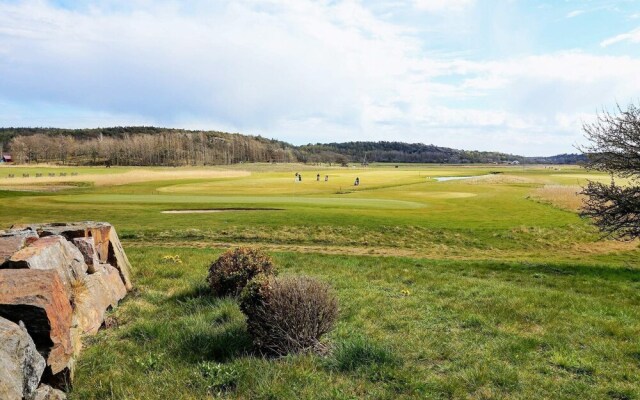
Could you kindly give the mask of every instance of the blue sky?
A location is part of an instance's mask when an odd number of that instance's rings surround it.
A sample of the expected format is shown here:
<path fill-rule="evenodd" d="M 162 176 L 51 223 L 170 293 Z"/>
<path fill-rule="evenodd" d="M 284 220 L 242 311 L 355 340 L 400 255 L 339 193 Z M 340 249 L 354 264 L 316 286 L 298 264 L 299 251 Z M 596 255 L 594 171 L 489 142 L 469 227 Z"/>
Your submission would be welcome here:
<path fill-rule="evenodd" d="M 296 143 L 360 140 L 400 140 L 468 149 L 495 150 L 528 155 L 547 155 L 575 151 L 574 146 L 583 142 L 581 124 L 592 120 L 599 109 L 640 101 L 640 0 L 571 0 L 537 1 L 513 0 L 376 0 L 365 1 L 251 0 L 127 0 L 81 1 L 59 0 L 0 0 L 0 126 L 92 127 L 122 125 L 147 125 L 232 131 L 271 137 Z"/>

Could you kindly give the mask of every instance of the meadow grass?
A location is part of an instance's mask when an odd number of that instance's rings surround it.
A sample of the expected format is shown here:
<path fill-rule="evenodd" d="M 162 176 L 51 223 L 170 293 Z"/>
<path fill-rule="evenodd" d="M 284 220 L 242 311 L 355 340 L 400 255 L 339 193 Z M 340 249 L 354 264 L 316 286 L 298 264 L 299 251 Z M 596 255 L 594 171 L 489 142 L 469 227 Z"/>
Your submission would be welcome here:
<path fill-rule="evenodd" d="M 248 399 L 455 398 L 539 398 L 640 399 L 640 271 L 638 242 L 623 243 L 602 239 L 592 226 L 569 207 L 557 200 L 589 179 L 607 181 L 608 175 L 589 173 L 577 167 L 513 167 L 495 166 L 371 165 L 368 169 L 297 165 L 242 165 L 229 166 L 227 176 L 220 169 L 194 168 L 161 169 L 145 168 L 80 169 L 75 188 L 54 192 L 0 191 L 0 226 L 30 222 L 85 220 L 105 220 L 115 224 L 133 266 L 135 289 L 109 316 L 109 327 L 85 341 L 70 399 L 195 399 L 223 397 Z M 337 329 L 326 339 L 333 350 L 326 356 L 298 355 L 274 360 L 255 354 L 236 300 L 209 296 L 205 283 L 208 266 L 226 247 L 249 244 L 269 251 L 285 274 L 308 274 L 330 283 L 338 293 L 341 311 Z M 167 210 L 212 209 L 232 209 L 212 214 L 162 214 Z M 475 176 L 465 180 L 438 182 L 433 178 L 445 176 Z M 18 168 L 13 171 L 32 170 L 47 175 L 48 167 Z M 303 173 L 303 182 L 294 184 L 294 171 Z M 12 187 L 34 190 L 29 181 Z M 0 168 L 0 188 L 5 182 L 2 177 L 8 168 Z M 117 180 L 126 175 L 138 177 L 127 182 Z M 359 187 L 352 186 L 356 175 L 362 182 Z M 241 208 L 273 208 L 245 212 Z"/>
<path fill-rule="evenodd" d="M 223 395 L 235 398 L 580 398 L 636 398 L 640 393 L 637 385 L 640 320 L 640 273 L 636 268 L 571 264 L 502 263 L 481 261 L 444 261 L 289 253 L 273 253 L 284 274 L 307 274 L 331 283 L 340 295 L 341 315 L 337 329 L 329 338 L 335 350 L 327 357 L 303 355 L 267 360 L 254 353 L 239 309 L 234 299 L 217 299 L 208 294 L 204 284 L 208 263 L 219 253 L 212 249 L 171 249 L 171 255 L 180 255 L 182 265 L 162 262 L 169 249 L 161 247 L 131 248 L 128 254 L 136 268 L 136 290 L 110 315 L 112 327 L 89 339 L 80 361 L 72 398 L 85 399 L 122 398 L 156 398 L 197 399 Z M 222 369 L 221 377 L 204 374 L 202 368 Z"/>

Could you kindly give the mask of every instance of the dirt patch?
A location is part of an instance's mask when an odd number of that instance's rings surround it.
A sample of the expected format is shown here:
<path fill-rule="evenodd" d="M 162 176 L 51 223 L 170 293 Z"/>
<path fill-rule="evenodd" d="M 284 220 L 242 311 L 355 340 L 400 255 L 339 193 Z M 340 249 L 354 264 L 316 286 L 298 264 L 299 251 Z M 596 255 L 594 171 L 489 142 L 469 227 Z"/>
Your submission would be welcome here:
<path fill-rule="evenodd" d="M 167 214 L 195 214 L 210 213 L 233 212 L 237 212 L 260 211 L 280 211 L 285 210 L 278 208 L 219 208 L 215 209 L 193 209 L 171 210 L 165 210 L 160 213 Z"/>

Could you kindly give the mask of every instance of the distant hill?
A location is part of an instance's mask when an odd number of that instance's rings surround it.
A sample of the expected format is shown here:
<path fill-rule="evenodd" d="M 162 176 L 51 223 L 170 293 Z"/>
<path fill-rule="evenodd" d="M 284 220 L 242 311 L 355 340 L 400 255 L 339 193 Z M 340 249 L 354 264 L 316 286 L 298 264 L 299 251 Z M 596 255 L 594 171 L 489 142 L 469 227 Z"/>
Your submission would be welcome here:
<path fill-rule="evenodd" d="M 565 154 L 548 157 L 527 157 L 497 152 L 459 150 L 450 148 L 418 143 L 412 143 L 379 141 L 380 142 L 354 142 L 319 144 L 311 144 L 298 147 L 303 153 L 316 155 L 321 154 L 341 154 L 353 161 L 364 162 L 415 163 L 450 163 L 454 164 L 475 163 L 504 163 L 511 162 L 543 164 L 574 164 L 583 160 L 585 156 L 577 154 Z"/>
<path fill-rule="evenodd" d="M 418 143 L 389 142 L 385 141 L 314 144 L 296 146 L 281 141 L 254 136 L 214 131 L 195 131 L 141 126 L 143 127 L 119 127 L 87 129 L 31 128 L 0 128 L 0 150 L 10 151 L 17 162 L 56 162 L 82 164 L 102 164 L 108 161 L 114 165 L 190 165 L 231 164 L 243 162 L 292 162 L 345 164 L 351 162 L 363 163 L 374 162 L 397 163 L 448 163 L 452 164 L 481 163 L 575 164 L 584 160 L 584 155 L 564 154 L 548 157 L 527 157 L 495 152 L 461 150 Z"/>

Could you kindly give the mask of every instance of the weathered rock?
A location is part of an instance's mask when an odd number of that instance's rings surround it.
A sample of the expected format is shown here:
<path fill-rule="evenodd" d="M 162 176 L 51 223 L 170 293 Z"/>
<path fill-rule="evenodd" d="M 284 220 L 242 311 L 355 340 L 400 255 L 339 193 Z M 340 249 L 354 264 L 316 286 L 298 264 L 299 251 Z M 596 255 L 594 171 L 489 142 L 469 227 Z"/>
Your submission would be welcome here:
<path fill-rule="evenodd" d="M 84 281 L 84 287 L 79 291 L 75 299 L 75 308 L 74 312 L 78 320 L 78 325 L 83 332 L 87 334 L 95 334 L 101 326 L 104 320 L 105 312 L 110 308 L 116 306 L 121 299 L 125 297 L 127 291 L 119 275 L 118 271 L 112 266 L 107 264 L 102 266 L 96 273 L 87 276 Z"/>
<path fill-rule="evenodd" d="M 57 235 L 61 235 L 70 240 L 75 238 L 90 237 L 94 238 L 94 246 L 100 261 L 105 263 L 108 261 L 109 249 L 109 237 L 110 231 L 114 229 L 110 224 L 102 222 L 84 221 L 86 222 L 60 223 L 43 224 L 36 227 L 41 237 Z"/>
<path fill-rule="evenodd" d="M 0 232 L 0 266 L 16 252 L 32 242 L 38 239 L 38 235 L 32 230 L 16 231 L 10 230 Z"/>
<path fill-rule="evenodd" d="M 33 400 L 66 400 L 67 398 L 65 393 L 60 390 L 55 389 L 50 386 L 43 384 L 38 387 L 34 395 Z"/>
<path fill-rule="evenodd" d="M 57 374 L 67 366 L 73 354 L 70 332 L 72 319 L 72 310 L 69 298 L 58 273 L 54 270 L 20 269 L 1 269 L 0 277 L 0 316 L 14 322 L 23 321 L 26 328 L 40 353 L 45 359 L 51 374 Z"/>
<path fill-rule="evenodd" d="M 41 237 L 61 235 L 71 241 L 76 238 L 93 238 L 95 251 L 101 263 L 108 263 L 117 268 L 124 283 L 128 291 L 132 288 L 130 276 L 131 265 L 123 249 L 116 231 L 110 224 L 104 222 L 84 221 L 85 222 L 63 223 L 54 223 L 35 225 L 24 225 L 30 229 L 36 230 Z"/>
<path fill-rule="evenodd" d="M 23 268 L 39 270 L 55 270 L 59 275 L 69 297 L 72 297 L 72 290 L 74 285 L 85 276 L 88 268 L 84 261 L 84 257 L 80 251 L 62 236 L 49 236 L 37 240 L 30 245 L 15 253 L 3 264 L 3 268 L 23 269 Z"/>
<path fill-rule="evenodd" d="M 109 263 L 115 266 L 118 270 L 127 290 L 132 290 L 132 283 L 130 278 L 131 272 L 131 265 L 125 253 L 115 229 L 111 229 L 109 236 Z"/>
<path fill-rule="evenodd" d="M 30 398 L 36 390 L 45 367 L 45 360 L 38 352 L 33 341 L 22 323 L 18 324 L 0 317 L 0 399 L 10 400 L 15 399 Z"/>
<path fill-rule="evenodd" d="M 93 237 L 82 237 L 80 238 L 73 238 L 72 243 L 79 249 L 83 256 L 84 260 L 88 267 L 88 273 L 92 274 L 96 272 L 96 268 L 100 262 L 96 251 L 94 239 Z"/>

